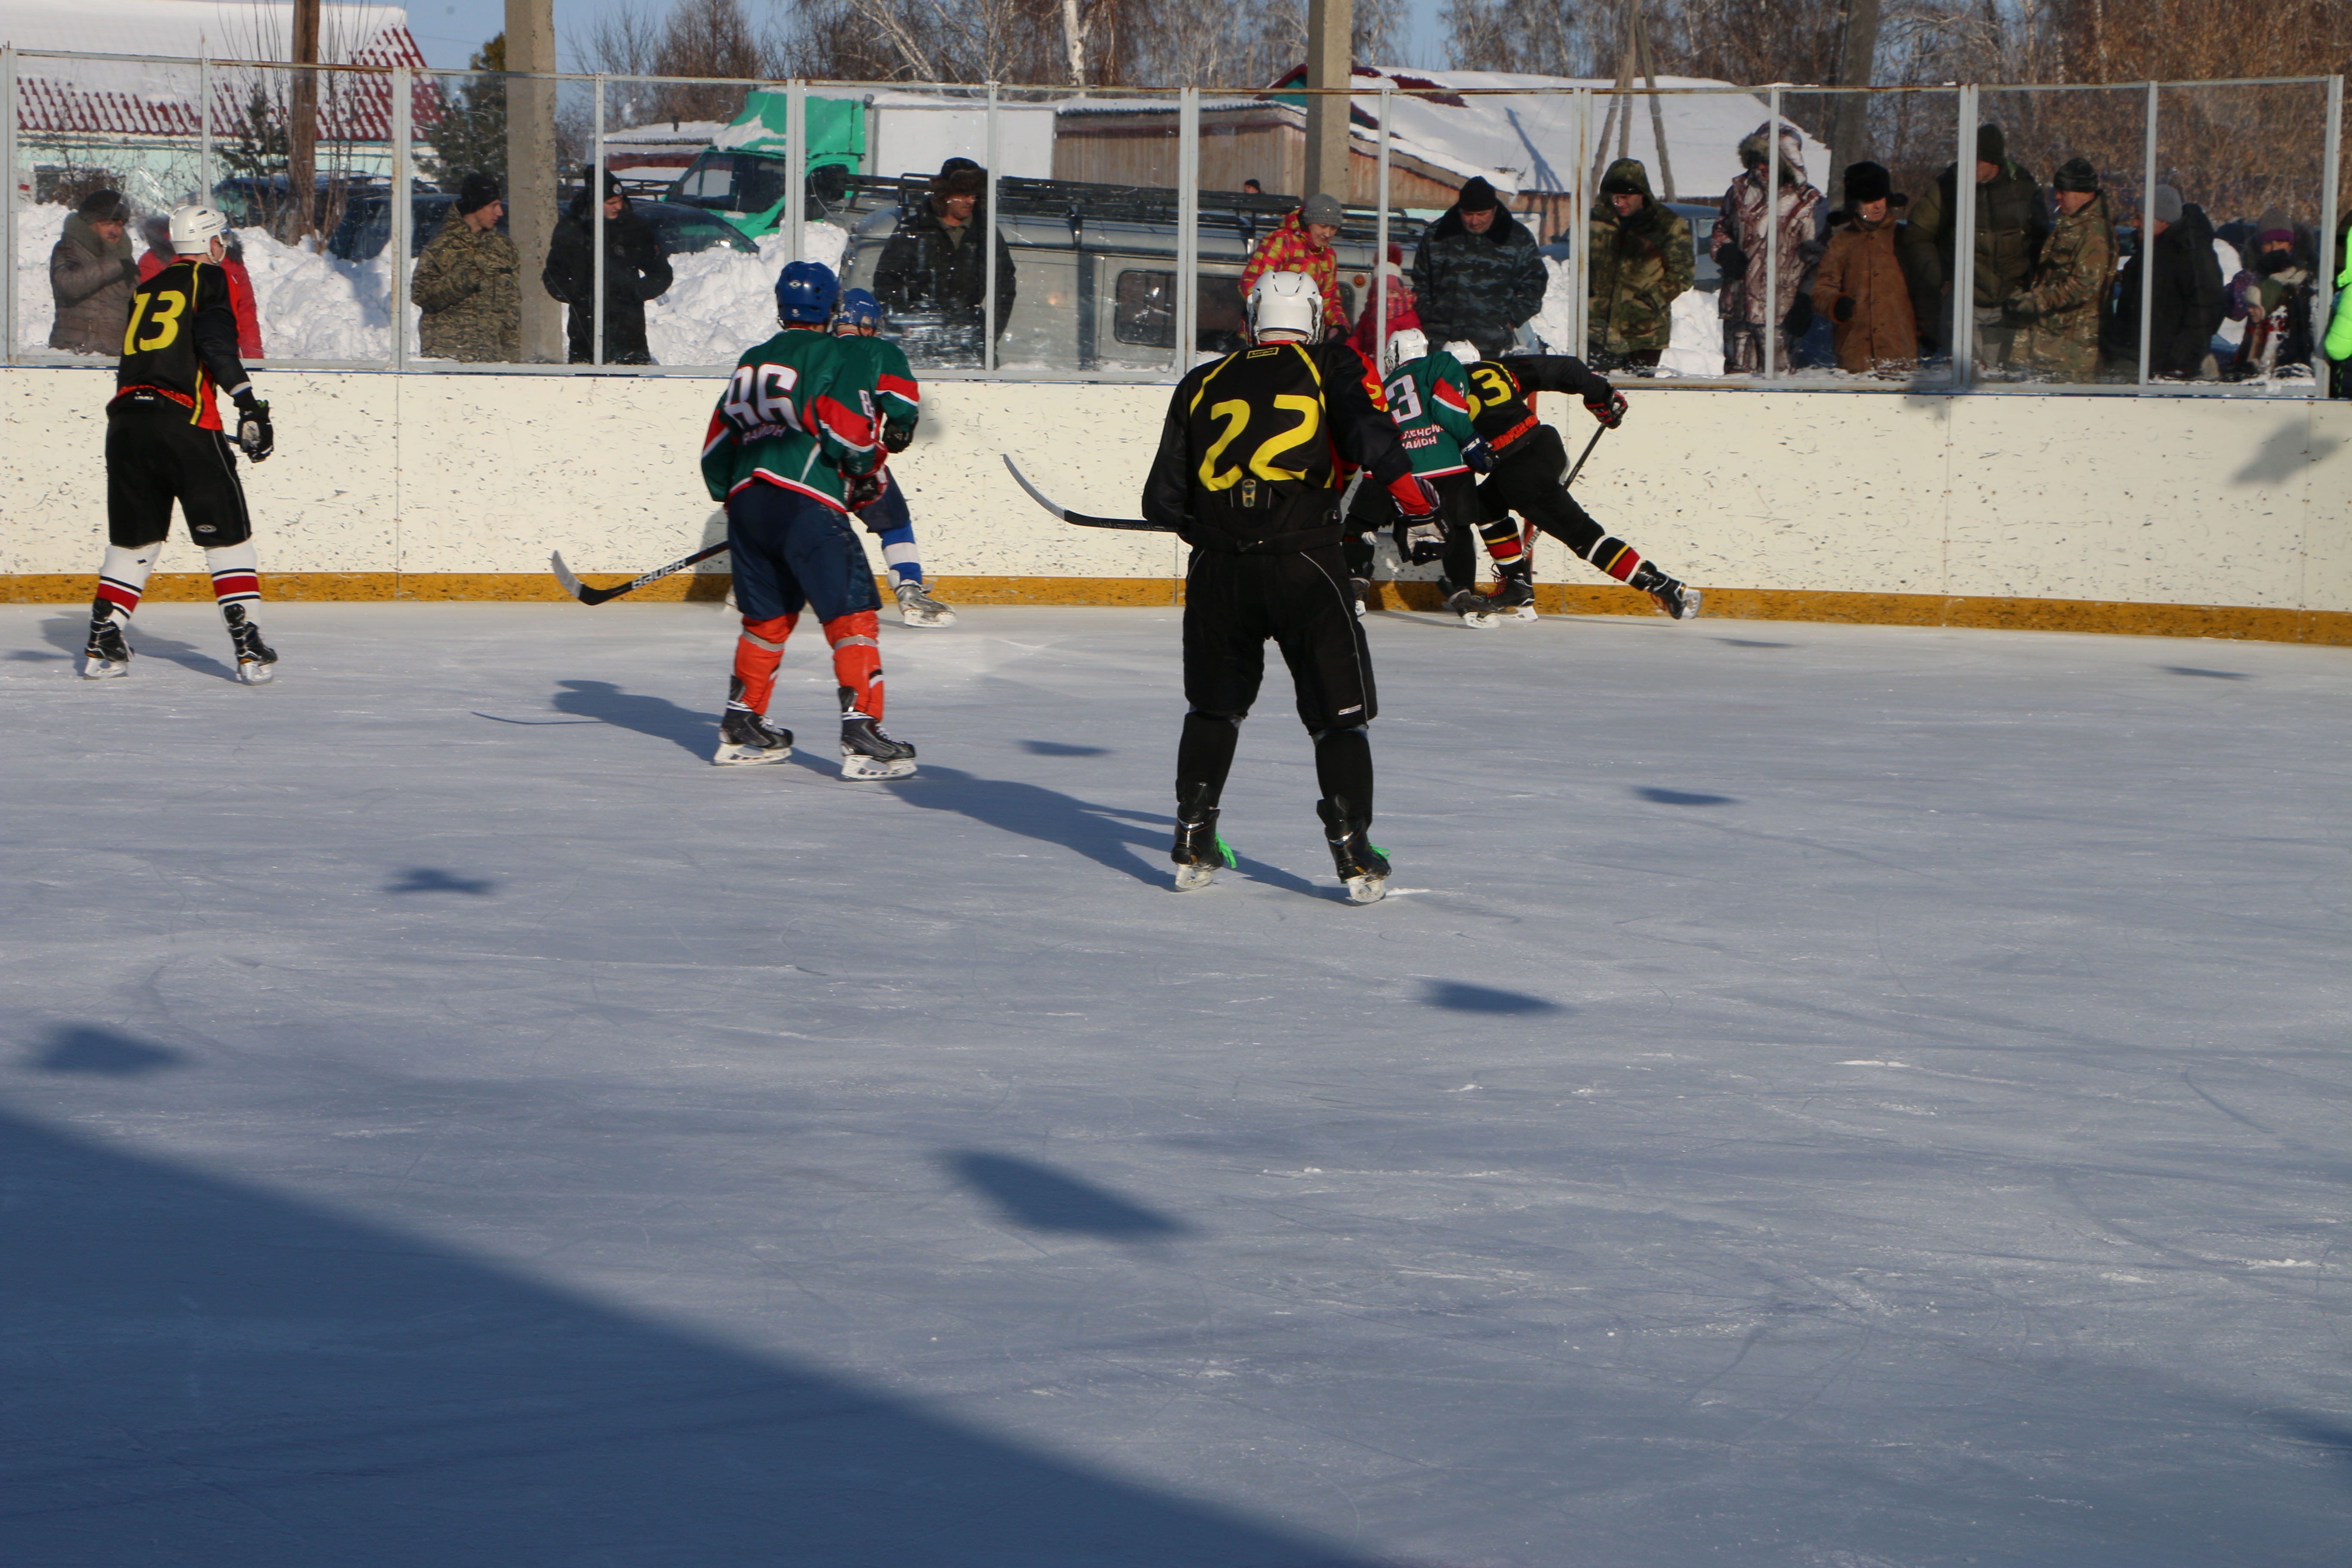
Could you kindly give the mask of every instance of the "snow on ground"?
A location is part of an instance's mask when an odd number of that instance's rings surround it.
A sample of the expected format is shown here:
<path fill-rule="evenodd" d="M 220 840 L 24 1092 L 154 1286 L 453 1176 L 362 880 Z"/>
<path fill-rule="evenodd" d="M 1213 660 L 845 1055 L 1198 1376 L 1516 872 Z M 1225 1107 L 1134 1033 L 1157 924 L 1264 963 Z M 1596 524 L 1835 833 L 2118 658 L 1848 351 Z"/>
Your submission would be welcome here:
<path fill-rule="evenodd" d="M 760 237 L 758 256 L 722 247 L 673 258 L 674 280 L 667 293 L 647 305 L 647 337 L 656 363 L 665 364 L 732 364 L 745 349 L 766 339 L 776 331 L 775 283 L 789 257 L 784 237 L 773 234 Z M 837 268 L 849 239 L 845 231 L 826 222 L 804 224 L 803 257 Z"/>
<path fill-rule="evenodd" d="M 885 631 L 893 729 L 921 745 L 921 773 L 888 787 L 841 783 L 826 743 L 833 685 L 804 628 L 774 706 L 806 750 L 783 768 L 707 765 L 733 627 L 719 605 L 275 605 L 260 619 L 285 658 L 274 687 L 234 687 L 208 605 L 149 605 L 128 680 L 73 679 L 78 607 L 0 608 L 7 837 L 0 1195 L 7 1215 L 0 1518 L 11 1568 L 150 1562 L 256 1568 L 776 1563 L 929 1568 L 1569 1568 L 1572 1565 L 2338 1564 L 2352 1528 L 2347 1289 L 2344 648 L 1907 628 L 1589 617 L 1474 633 L 1428 616 L 1378 615 L 1380 824 L 1402 891 L 1370 910 L 1339 902 L 1315 826 L 1309 753 L 1277 682 L 1246 731 L 1223 828 L 1244 863 L 1198 895 L 1165 886 L 1179 629 L 1171 610 L 975 608 L 950 632 Z"/>
<path fill-rule="evenodd" d="M 1670 345 L 1661 357 L 1660 374 L 1696 376 L 1717 376 L 1723 374 L 1722 331 L 1716 294 L 1691 289 L 1676 298 L 1672 306 Z M 1570 261 L 1546 257 L 1548 285 L 1542 306 L 1530 324 L 1549 353 L 1581 354 L 1584 350 L 1574 342 L 1572 313 L 1580 281 Z"/>

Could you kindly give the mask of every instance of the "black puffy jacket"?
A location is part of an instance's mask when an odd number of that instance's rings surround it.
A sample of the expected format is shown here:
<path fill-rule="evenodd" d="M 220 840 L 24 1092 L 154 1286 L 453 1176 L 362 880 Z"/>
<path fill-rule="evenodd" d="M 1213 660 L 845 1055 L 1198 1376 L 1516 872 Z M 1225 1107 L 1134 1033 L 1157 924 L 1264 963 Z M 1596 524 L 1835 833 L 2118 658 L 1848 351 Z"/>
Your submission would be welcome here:
<path fill-rule="evenodd" d="M 620 216 L 604 223 L 604 363 L 652 363 L 646 333 L 645 302 L 664 294 L 674 281 L 672 269 L 651 226 L 636 213 L 625 194 Z M 548 294 L 569 306 L 567 333 L 570 362 L 585 363 L 593 358 L 594 278 L 593 216 L 584 188 L 557 226 L 541 279 Z"/>

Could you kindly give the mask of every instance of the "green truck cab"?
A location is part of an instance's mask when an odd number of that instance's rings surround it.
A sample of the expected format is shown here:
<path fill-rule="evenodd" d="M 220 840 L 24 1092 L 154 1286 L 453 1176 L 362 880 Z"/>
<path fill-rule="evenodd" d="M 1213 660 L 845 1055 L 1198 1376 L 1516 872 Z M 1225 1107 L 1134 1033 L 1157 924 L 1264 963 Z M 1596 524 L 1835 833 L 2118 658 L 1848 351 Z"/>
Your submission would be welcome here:
<path fill-rule="evenodd" d="M 665 192 L 666 200 L 707 210 L 752 239 L 775 231 L 782 222 L 792 181 L 830 168 L 843 174 L 820 180 L 821 185 L 860 173 L 866 150 L 868 105 L 861 99 L 805 98 L 807 148 L 804 159 L 794 160 L 787 133 L 787 92 L 756 89 L 748 94 L 743 109 Z"/>

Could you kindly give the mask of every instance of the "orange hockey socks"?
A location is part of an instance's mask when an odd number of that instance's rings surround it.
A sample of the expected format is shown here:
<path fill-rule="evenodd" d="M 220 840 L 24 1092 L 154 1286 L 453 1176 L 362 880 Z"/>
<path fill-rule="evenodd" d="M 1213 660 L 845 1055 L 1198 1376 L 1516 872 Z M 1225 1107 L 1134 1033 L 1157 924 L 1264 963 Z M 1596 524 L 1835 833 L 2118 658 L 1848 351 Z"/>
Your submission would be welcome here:
<path fill-rule="evenodd" d="M 736 649 L 729 705 L 764 715 L 772 695 L 775 675 L 787 640 L 797 621 L 798 614 L 790 614 L 762 621 L 745 619 Z"/>
<path fill-rule="evenodd" d="M 824 623 L 824 628 L 831 647 L 835 676 L 845 713 L 854 710 L 876 721 L 884 718 L 884 683 L 877 637 L 878 622 L 876 611 L 857 611 Z"/>

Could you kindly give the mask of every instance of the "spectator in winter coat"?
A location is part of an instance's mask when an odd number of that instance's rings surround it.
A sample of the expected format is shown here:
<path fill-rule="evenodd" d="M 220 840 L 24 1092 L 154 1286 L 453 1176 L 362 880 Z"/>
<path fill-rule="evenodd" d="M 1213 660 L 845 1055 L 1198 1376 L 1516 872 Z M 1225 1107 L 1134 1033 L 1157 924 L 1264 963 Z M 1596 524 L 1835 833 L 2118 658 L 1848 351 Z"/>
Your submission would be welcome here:
<path fill-rule="evenodd" d="M 1468 340 L 1486 357 L 1498 356 L 1514 342 L 1517 329 L 1540 310 L 1549 278 L 1534 235 L 1502 208 L 1490 183 L 1475 176 L 1462 185 L 1455 204 L 1423 233 L 1410 272 L 1424 332 L 1433 342 Z"/>
<path fill-rule="evenodd" d="M 1319 193 L 1309 197 L 1297 211 L 1288 215 L 1255 246 L 1240 276 L 1238 287 L 1242 297 L 1246 300 L 1259 276 L 1268 272 L 1298 272 L 1315 279 L 1322 294 L 1326 337 L 1345 336 L 1351 318 L 1338 283 L 1338 260 L 1332 246 L 1343 225 L 1344 212 L 1336 197 Z"/>
<path fill-rule="evenodd" d="M 1801 133 L 1783 121 L 1779 132 L 1779 187 L 1767 201 L 1771 129 L 1769 121 L 1742 140 L 1738 148 L 1743 172 L 1722 197 L 1708 247 L 1724 277 L 1717 301 L 1723 321 L 1726 374 L 1753 374 L 1764 369 L 1764 332 L 1776 330 L 1775 368 L 1789 369 L 1795 343 L 1811 325 L 1811 289 L 1822 251 L 1823 196 L 1805 179 Z M 1767 271 L 1774 252 L 1767 233 L 1776 224 L 1778 272 L 1768 281 Z"/>
<path fill-rule="evenodd" d="M 2098 379 L 2101 316 L 2115 276 L 2117 243 L 2112 210 L 2091 163 L 2078 156 L 2062 164 L 2053 176 L 2055 220 L 2027 289 L 2003 301 L 2008 318 L 2024 323 L 2024 333 L 2016 349 L 2022 367 L 2043 380 L 2085 384 Z"/>
<path fill-rule="evenodd" d="M 1402 270 L 1402 247 L 1392 241 L 1389 247 L 1390 259 L 1380 268 L 1376 279 L 1385 279 L 1388 317 L 1387 334 L 1391 337 L 1407 328 L 1419 329 L 1421 324 L 1411 286 Z M 1381 334 L 1374 317 L 1380 289 L 1367 289 L 1363 309 L 1360 311 L 1351 342 L 1375 366 L 1380 363 Z"/>
<path fill-rule="evenodd" d="M 997 260 L 992 330 L 1001 338 L 1018 294 L 1011 247 L 990 219 L 986 203 L 986 172 L 967 159 L 950 159 L 930 184 L 926 201 L 903 215 L 896 234 L 885 246 L 875 274 L 873 290 L 888 311 L 939 314 L 946 325 L 978 332 L 987 290 L 987 254 L 977 237 L 992 233 Z"/>
<path fill-rule="evenodd" d="M 2269 374 L 2293 365 L 2309 365 L 2315 352 L 2313 265 L 2298 250 L 2295 231 L 2283 211 L 2274 206 L 2265 210 L 2258 221 L 2244 267 L 2230 283 L 2227 318 L 2247 323 L 2228 376 L 2232 380 Z"/>
<path fill-rule="evenodd" d="M 2122 267 L 2113 303 L 2101 330 L 2100 344 L 2107 374 L 2124 379 L 2137 379 L 2143 281 L 2148 296 L 2149 378 L 2190 379 L 2200 374 L 2209 355 L 2210 336 L 2226 314 L 2226 300 L 2210 229 L 2200 208 L 2185 203 L 2175 187 L 2158 184 L 2148 205 L 2147 229 L 2154 234 L 2152 241 L 2144 234 L 2138 251 Z"/>
<path fill-rule="evenodd" d="M 255 295 L 242 245 L 234 229 L 222 236 L 226 253 L 220 266 L 228 285 L 230 300 L 236 324 L 239 359 L 249 362 L 265 358 Z M 168 216 L 157 215 L 146 219 L 141 229 L 148 247 L 138 261 L 138 277 L 142 283 L 179 258 L 170 242 Z"/>
<path fill-rule="evenodd" d="M 2001 303 L 2027 289 L 2051 222 L 2047 199 L 2029 172 L 2007 157 L 2004 134 L 1997 124 L 1981 124 L 1977 136 L 1972 349 L 1977 365 L 1988 369 L 2006 368 L 2012 355 L 2017 324 L 2004 317 Z M 1915 310 L 1927 353 L 1950 342 L 1958 209 L 1957 167 L 1947 167 L 1912 210 L 1903 236 L 1906 262 L 1913 282 Z"/>
<path fill-rule="evenodd" d="M 1655 200 L 1643 163 L 1626 157 L 1610 164 L 1587 227 L 1590 256 L 1588 366 L 1604 374 L 1626 368 L 1653 369 L 1671 342 L 1673 302 L 1695 285 L 1696 263 L 1690 225 Z"/>
<path fill-rule="evenodd" d="M 56 316 L 47 346 L 70 353 L 121 355 L 138 271 L 127 230 L 131 210 L 121 195 L 110 189 L 90 194 L 65 221 L 63 232 L 50 255 L 49 270 Z"/>
<path fill-rule="evenodd" d="M 420 309 L 420 346 L 425 356 L 470 362 L 513 363 L 520 358 L 520 256 L 510 240 L 496 227 L 505 209 L 496 180 L 478 172 L 465 176 L 457 203 L 417 258 L 410 291 L 411 301 Z M 614 345 L 612 320 L 607 316 L 608 359 Z"/>
<path fill-rule="evenodd" d="M 667 291 L 674 273 L 650 226 L 635 211 L 609 169 L 604 175 L 604 363 L 609 364 L 653 364 L 647 340 L 644 304 Z M 594 357 L 594 230 L 590 187 L 584 186 L 557 226 L 541 276 L 547 293 L 568 306 L 567 334 L 570 363 L 590 363 Z"/>
<path fill-rule="evenodd" d="M 1893 192 L 1889 171 L 1874 162 L 1850 164 L 1843 179 L 1848 205 L 1832 218 L 1832 229 L 1811 290 L 1812 309 L 1832 321 L 1835 356 L 1841 370 L 1864 374 L 1904 373 L 1916 363 L 1917 334 L 1907 279 L 1896 254 L 1895 208 L 1903 200 Z"/>

